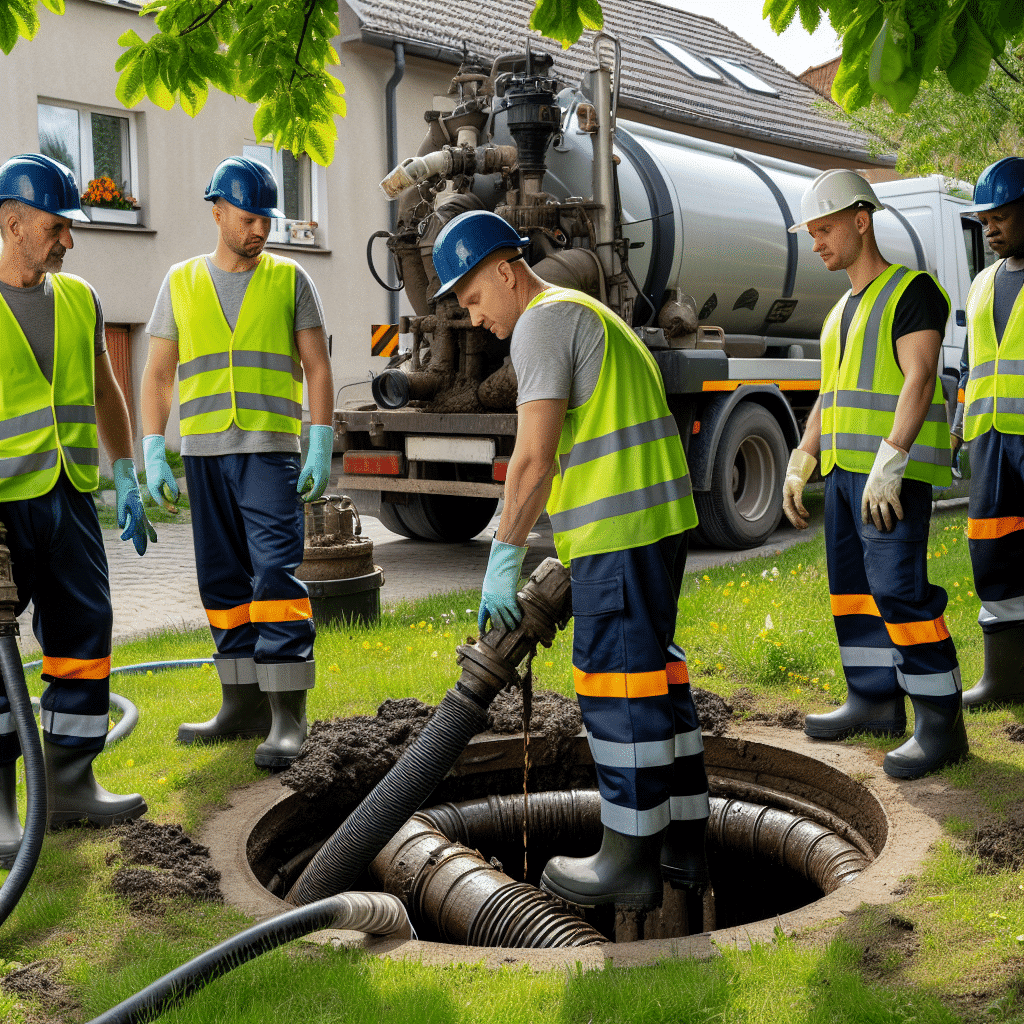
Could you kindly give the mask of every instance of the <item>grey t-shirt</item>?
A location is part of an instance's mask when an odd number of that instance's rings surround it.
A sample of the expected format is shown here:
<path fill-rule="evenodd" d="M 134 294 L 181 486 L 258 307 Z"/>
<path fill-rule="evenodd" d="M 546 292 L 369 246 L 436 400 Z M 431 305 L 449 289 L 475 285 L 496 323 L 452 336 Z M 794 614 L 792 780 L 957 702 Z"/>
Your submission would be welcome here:
<path fill-rule="evenodd" d="M 520 317 L 512 334 L 510 352 L 518 383 L 517 404 L 546 399 L 567 400 L 569 408 L 579 408 L 592 396 L 599 379 L 604 355 L 604 328 L 599 316 L 586 306 L 573 302 L 557 302 L 530 308 Z"/>
<path fill-rule="evenodd" d="M 993 317 L 997 341 L 1001 341 L 1013 307 L 1024 283 L 1024 270 L 1012 271 L 1007 269 L 1007 265 L 1004 261 L 997 269 L 994 284 L 993 307 Z"/>
<path fill-rule="evenodd" d="M 27 288 L 14 287 L 0 282 L 0 295 L 11 310 L 23 331 L 39 366 L 48 381 L 52 381 L 55 333 L 54 298 L 52 276 L 48 272 L 40 284 Z M 106 350 L 103 314 L 98 297 L 90 285 L 90 289 L 96 309 L 96 322 L 94 336 L 94 353 L 99 357 Z"/>
<path fill-rule="evenodd" d="M 210 456 L 262 452 L 298 452 L 300 448 L 298 436 L 281 432 L 245 431 L 233 423 L 226 430 L 213 434 L 186 435 L 182 438 L 181 451 L 182 456 Z M 239 273 L 226 272 L 214 265 L 207 255 L 206 264 L 212 278 L 221 308 L 230 329 L 234 331 L 245 294 L 256 268 Z M 324 326 L 324 316 L 317 289 L 304 269 L 296 263 L 294 331 Z M 161 286 L 147 329 L 148 335 L 178 341 L 179 334 L 170 293 L 170 270 Z"/>

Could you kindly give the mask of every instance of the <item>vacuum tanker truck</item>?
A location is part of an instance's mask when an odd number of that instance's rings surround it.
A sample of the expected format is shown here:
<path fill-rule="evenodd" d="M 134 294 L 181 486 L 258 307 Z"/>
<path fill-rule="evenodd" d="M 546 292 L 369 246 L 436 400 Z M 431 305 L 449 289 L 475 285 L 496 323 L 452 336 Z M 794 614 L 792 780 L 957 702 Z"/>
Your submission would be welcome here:
<path fill-rule="evenodd" d="M 595 67 L 574 87 L 555 79 L 551 56 L 526 53 L 501 56 L 488 66 L 467 60 L 453 81 L 454 110 L 427 112 L 428 133 L 419 152 L 396 167 L 380 185 L 398 205 L 395 229 L 384 234 L 412 314 L 372 329 L 378 352 L 395 348 L 388 368 L 373 380 L 373 403 L 353 402 L 335 411 L 335 459 L 340 489 L 394 533 L 449 543 L 473 537 L 488 524 L 497 506 L 516 434 L 516 383 L 507 342 L 473 326 L 452 295 L 433 300 L 439 283 L 431 261 L 432 242 L 449 219 L 469 209 L 493 209 L 531 241 L 525 257 L 542 280 L 594 294 L 632 325 L 659 365 L 687 453 L 704 542 L 743 549 L 761 544 L 779 524 L 784 469 L 820 386 L 819 334 L 826 315 L 848 286 L 845 274 L 827 272 L 806 233 L 789 234 L 804 190 L 820 170 L 617 119 L 618 47 L 604 33 L 594 40 Z M 940 176 L 877 185 L 885 209 L 874 216 L 880 249 L 890 260 L 935 273 L 951 297 L 953 310 L 943 348 L 943 381 L 952 402 L 964 333 L 964 301 L 972 277 L 985 263 L 980 225 L 960 213 L 969 200 L 948 194 Z"/>

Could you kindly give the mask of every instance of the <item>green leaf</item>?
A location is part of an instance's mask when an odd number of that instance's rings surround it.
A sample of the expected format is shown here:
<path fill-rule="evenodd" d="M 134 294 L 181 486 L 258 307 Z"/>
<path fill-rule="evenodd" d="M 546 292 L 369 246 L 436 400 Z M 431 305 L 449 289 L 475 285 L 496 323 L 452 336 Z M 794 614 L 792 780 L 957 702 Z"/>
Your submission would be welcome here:
<path fill-rule="evenodd" d="M 178 97 L 180 105 L 187 115 L 193 118 L 199 114 L 205 105 L 208 95 L 208 88 L 206 82 L 196 76 L 192 76 L 188 81 L 181 82 Z"/>
<path fill-rule="evenodd" d="M 596 31 L 603 27 L 603 14 L 598 0 L 537 0 L 535 7 L 530 19 L 530 28 L 561 43 L 563 49 L 567 49 L 580 38 L 585 27 Z"/>
<path fill-rule="evenodd" d="M 65 13 L 65 4 L 64 0 L 41 0 L 45 8 L 55 14 L 62 15 Z"/>
<path fill-rule="evenodd" d="M 817 0 L 800 0 L 799 9 L 801 25 L 807 33 L 812 34 L 818 29 L 821 21 L 821 10 Z"/>
<path fill-rule="evenodd" d="M 868 79 L 873 90 L 887 99 L 894 110 L 906 113 L 920 86 L 920 74 L 916 72 L 905 49 L 896 42 L 889 20 L 887 18 L 872 46 L 868 71 Z"/>
<path fill-rule="evenodd" d="M 115 89 L 115 94 L 120 102 L 127 108 L 133 107 L 139 103 L 146 94 L 143 70 L 142 51 L 137 51 L 133 59 L 122 70 Z"/>
<path fill-rule="evenodd" d="M 156 51 L 152 49 L 147 49 L 144 54 L 142 62 L 146 94 L 152 103 L 166 110 L 170 110 L 174 105 L 174 97 L 162 78 L 160 61 Z"/>
<path fill-rule="evenodd" d="M 311 159 L 322 166 L 328 166 L 333 159 L 335 140 L 322 130 L 324 126 L 320 121 L 309 124 L 305 137 L 305 151 Z M 330 122 L 326 127 L 330 128 Z"/>
<path fill-rule="evenodd" d="M 258 108 L 253 118 L 253 126 L 254 138 L 258 142 L 268 135 L 271 130 L 273 119 L 273 109 L 270 103 L 263 103 Z"/>
<path fill-rule="evenodd" d="M 12 14 L 4 7 L 0 5 L 0 47 L 6 55 L 10 53 L 17 41 L 19 33 L 17 24 Z"/>
<path fill-rule="evenodd" d="M 994 55 L 990 42 L 968 10 L 964 10 L 957 22 L 956 33 L 958 44 L 955 56 L 946 68 L 946 74 L 951 86 L 960 93 L 972 93 L 986 78 Z"/>
<path fill-rule="evenodd" d="M 39 28 L 40 24 L 35 8 L 35 0 L 9 0 L 10 11 L 18 25 L 18 32 L 21 37 L 27 40 L 33 39 Z"/>
<path fill-rule="evenodd" d="M 762 17 L 768 17 L 770 26 L 773 32 L 778 35 L 785 31 L 791 23 L 799 7 L 798 0 L 766 0 L 762 13 Z"/>

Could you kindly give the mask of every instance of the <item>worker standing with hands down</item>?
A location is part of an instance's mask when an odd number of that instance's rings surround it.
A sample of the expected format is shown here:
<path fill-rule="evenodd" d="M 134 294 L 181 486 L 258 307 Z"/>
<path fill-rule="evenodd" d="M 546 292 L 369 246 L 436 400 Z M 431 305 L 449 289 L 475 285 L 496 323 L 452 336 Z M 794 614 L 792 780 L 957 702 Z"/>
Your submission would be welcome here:
<path fill-rule="evenodd" d="M 92 287 L 79 277 L 61 273 L 64 256 L 73 246 L 71 222 L 85 221 L 73 172 L 52 158 L 24 153 L 0 165 L 0 341 L 5 369 L 0 374 L 0 519 L 6 528 L 19 613 L 33 601 L 33 631 L 43 652 L 41 718 L 51 828 L 84 819 L 104 827 L 141 816 L 148 808 L 140 794 L 113 795 L 96 782 L 91 763 L 104 746 L 108 725 L 112 616 L 107 563 L 100 526 L 91 492 L 99 487 L 99 440 L 112 459 L 122 540 L 132 540 L 140 556 L 157 537 L 144 512 L 132 457 L 132 436 L 127 408 L 107 355 L 101 306 Z M 15 794 L 19 742 L 6 693 L 0 690 L 0 866 L 11 867 L 22 837 Z"/>
<path fill-rule="evenodd" d="M 514 627 L 522 617 L 515 598 L 528 536 L 546 504 L 558 555 L 571 569 L 574 622 L 573 659 L 575 684 L 597 771 L 604 829 L 600 852 L 585 858 L 553 857 L 544 870 L 540 884 L 563 899 L 585 906 L 610 903 L 639 908 L 660 904 L 663 878 L 677 886 L 704 889 L 707 884 L 704 838 L 709 808 L 700 726 L 691 696 L 684 653 L 673 643 L 678 598 L 686 556 L 686 531 L 697 522 L 683 450 L 656 363 L 629 327 L 604 305 L 584 293 L 547 285 L 521 259 L 529 241 L 493 212 L 471 211 L 450 220 L 434 242 L 433 259 L 441 284 L 436 297 L 452 292 L 477 325 L 511 341 L 511 359 L 518 378 L 518 427 L 506 480 L 504 504 L 483 584 L 479 623 Z"/>
<path fill-rule="evenodd" d="M 1024 158 L 1014 156 L 997 161 L 981 173 L 974 192 L 974 205 L 963 212 L 975 212 L 985 229 L 989 245 L 1000 259 L 975 277 L 966 304 L 968 334 L 961 368 L 960 399 L 953 429 L 954 445 L 969 441 L 971 474 L 968 519 L 968 537 L 976 590 L 982 604 L 979 619 L 984 641 L 984 674 L 977 684 L 962 695 L 965 708 L 998 701 L 1024 702 L 1024 444 Z"/>
<path fill-rule="evenodd" d="M 819 175 L 802 196 L 801 221 L 790 232 L 806 227 L 827 269 L 847 272 L 852 288 L 828 315 L 821 336 L 821 392 L 809 416 L 799 447 L 793 451 L 784 485 L 784 511 L 798 530 L 808 525 L 801 495 L 819 454 L 825 479 L 825 538 L 831 603 L 848 692 L 845 704 L 830 714 L 806 716 L 805 733 L 815 739 L 834 740 L 856 733 L 902 735 L 906 730 L 905 693 L 911 698 L 915 716 L 914 736 L 884 758 L 883 771 L 897 778 L 912 779 L 966 757 L 968 747 L 961 708 L 961 683 L 956 651 L 944 621 L 947 593 L 927 580 L 927 548 L 932 486 L 949 486 L 951 479 L 947 419 L 936 369 L 950 303 L 931 275 L 888 263 L 877 249 L 872 215 L 883 208 L 868 182 L 851 170 L 831 170 Z"/>
<path fill-rule="evenodd" d="M 255 752 L 256 766 L 279 769 L 293 762 L 306 735 L 306 695 L 314 684 L 314 626 L 307 588 L 294 574 L 303 557 L 303 504 L 321 497 L 329 479 L 333 442 L 333 384 L 319 297 L 306 272 L 292 260 L 263 251 L 273 217 L 280 217 L 275 179 L 264 164 L 232 156 L 219 163 L 205 192 L 219 234 L 215 252 L 173 266 L 164 280 L 149 325 L 150 351 L 143 377 L 142 411 L 148 488 L 155 499 L 169 505 L 179 493 L 166 459 L 164 433 L 170 411 L 175 370 L 179 377 L 181 446 L 190 501 L 199 588 L 217 650 L 215 661 L 222 688 L 222 707 L 209 722 L 181 724 L 177 739 L 184 744 L 250 736 L 266 736 Z M 311 424 L 307 457 L 300 471 L 303 371 L 308 383 Z"/>

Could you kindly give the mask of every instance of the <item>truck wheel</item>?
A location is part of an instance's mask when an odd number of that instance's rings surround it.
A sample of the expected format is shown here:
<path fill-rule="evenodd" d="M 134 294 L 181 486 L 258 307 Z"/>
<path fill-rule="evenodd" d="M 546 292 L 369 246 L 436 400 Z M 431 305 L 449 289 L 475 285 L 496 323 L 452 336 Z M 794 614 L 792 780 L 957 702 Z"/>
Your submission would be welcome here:
<path fill-rule="evenodd" d="M 743 549 L 760 545 L 772 534 L 781 519 L 781 495 L 788 455 L 787 445 L 781 427 L 768 411 L 757 403 L 743 402 L 733 411 L 721 435 L 714 460 L 710 491 L 694 493 L 702 534 L 710 543 L 724 548 Z"/>
<path fill-rule="evenodd" d="M 381 502 L 380 520 L 387 529 L 407 538 L 444 543 L 460 543 L 471 539 L 481 532 L 491 520 L 497 507 L 498 499 L 425 494 L 427 495 L 410 495 L 408 505 Z"/>

